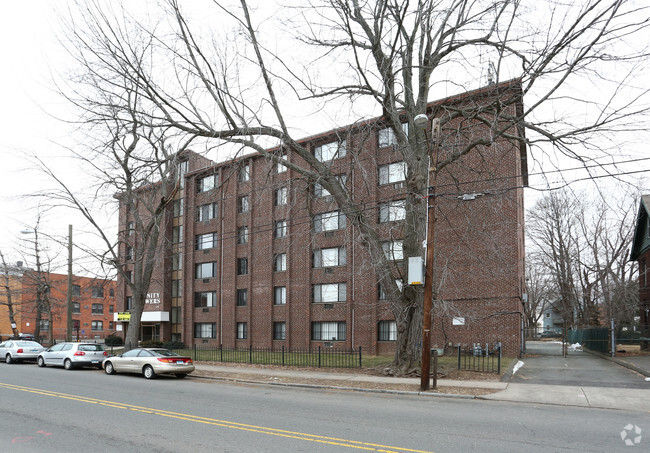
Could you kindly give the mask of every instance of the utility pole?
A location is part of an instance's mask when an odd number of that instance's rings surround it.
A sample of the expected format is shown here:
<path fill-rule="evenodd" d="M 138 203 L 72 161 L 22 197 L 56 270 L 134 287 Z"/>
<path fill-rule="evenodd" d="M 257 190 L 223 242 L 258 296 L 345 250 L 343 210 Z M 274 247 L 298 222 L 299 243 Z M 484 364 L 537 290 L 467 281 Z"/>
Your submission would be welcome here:
<path fill-rule="evenodd" d="M 429 147 L 429 140 L 426 127 L 429 118 L 425 115 L 418 115 L 414 120 L 416 126 L 424 129 L 425 136 L 429 153 L 429 178 L 427 204 L 427 227 L 425 271 L 423 313 L 422 353 L 421 362 L 421 379 L 420 388 L 422 392 L 430 389 L 431 323 L 432 302 L 434 295 L 434 247 L 436 216 L 436 208 L 435 191 L 437 172 L 437 153 L 440 131 L 440 121 L 435 117 L 432 122 L 432 128 L 433 146 Z"/>
<path fill-rule="evenodd" d="M 67 288 L 67 313 L 66 336 L 66 341 L 72 341 L 72 314 L 73 310 L 72 297 L 72 238 L 73 227 L 70 223 L 68 234 L 68 265 Z"/>

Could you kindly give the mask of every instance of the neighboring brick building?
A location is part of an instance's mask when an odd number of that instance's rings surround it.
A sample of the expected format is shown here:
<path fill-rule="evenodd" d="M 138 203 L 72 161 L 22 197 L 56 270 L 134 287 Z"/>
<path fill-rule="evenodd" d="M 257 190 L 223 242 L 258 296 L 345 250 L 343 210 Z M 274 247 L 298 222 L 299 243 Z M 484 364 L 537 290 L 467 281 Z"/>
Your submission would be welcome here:
<path fill-rule="evenodd" d="M 184 185 L 163 221 L 166 245 L 150 289 L 151 297 L 143 315 L 142 339 L 180 340 L 186 344 L 302 348 L 318 346 L 359 347 L 371 354 L 388 354 L 394 350 L 395 322 L 368 256 L 356 232 L 322 186 L 257 154 L 217 165 L 187 150 Z M 466 155 L 439 173 L 437 184 L 436 266 L 438 282 L 433 324 L 433 344 L 501 342 L 508 354 L 518 354 L 521 348 L 524 281 L 523 191 L 526 180 L 526 147 L 500 139 L 489 147 Z M 380 236 L 386 240 L 384 249 L 401 258 L 401 200 L 405 198 L 403 161 L 390 132 L 378 119 L 326 132 L 300 141 L 319 158 L 329 161 L 334 173 L 345 179 L 346 189 L 373 214 Z M 474 100 L 482 96 L 507 95 L 521 97 L 518 83 L 512 82 L 429 104 L 429 110 Z M 490 132 L 484 126 L 467 118 L 448 125 L 468 138 Z M 441 158 L 458 151 L 464 140 L 440 143 Z M 124 206 L 120 206 L 120 231 L 129 232 L 132 219 Z M 130 294 L 126 285 L 118 279 L 118 301 L 128 308 Z M 515 116 L 522 107 L 519 102 L 510 113 Z M 121 252 L 127 256 L 128 239 Z M 285 158 L 291 161 L 299 157 L 289 154 Z"/>
<path fill-rule="evenodd" d="M 650 266 L 650 195 L 643 195 L 641 198 L 630 256 L 630 261 L 637 261 L 639 268 L 639 308 L 640 324 L 642 331 L 642 336 L 647 339 L 642 341 L 641 345 L 643 349 L 650 349 L 650 341 L 646 340 L 650 337 L 650 298 L 649 273 L 648 266 Z"/>
<path fill-rule="evenodd" d="M 74 340 L 98 340 L 103 339 L 116 331 L 117 325 L 112 318 L 116 308 L 115 287 L 115 281 L 85 277 L 73 276 L 72 281 L 72 293 L 73 309 L 72 313 L 73 327 L 72 336 Z M 50 289 L 46 296 L 52 308 L 51 324 L 53 340 L 56 342 L 65 341 L 67 332 L 67 274 L 43 273 L 40 281 L 44 282 Z M 37 287 L 40 279 L 35 271 L 26 269 L 21 276 L 21 294 L 22 300 L 19 307 L 20 317 L 20 332 L 33 334 L 35 330 L 36 315 Z M 45 311 L 41 317 L 40 341 L 45 343 L 49 340 L 50 320 L 49 312 Z"/>

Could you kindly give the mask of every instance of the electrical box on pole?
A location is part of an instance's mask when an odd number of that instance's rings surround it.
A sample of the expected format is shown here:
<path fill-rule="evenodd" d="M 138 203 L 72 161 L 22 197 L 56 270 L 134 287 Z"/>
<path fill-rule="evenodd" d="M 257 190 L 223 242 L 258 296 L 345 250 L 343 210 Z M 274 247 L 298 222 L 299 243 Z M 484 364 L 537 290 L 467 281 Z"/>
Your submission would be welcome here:
<path fill-rule="evenodd" d="M 422 257 L 409 257 L 408 262 L 408 285 L 424 285 L 424 263 Z"/>

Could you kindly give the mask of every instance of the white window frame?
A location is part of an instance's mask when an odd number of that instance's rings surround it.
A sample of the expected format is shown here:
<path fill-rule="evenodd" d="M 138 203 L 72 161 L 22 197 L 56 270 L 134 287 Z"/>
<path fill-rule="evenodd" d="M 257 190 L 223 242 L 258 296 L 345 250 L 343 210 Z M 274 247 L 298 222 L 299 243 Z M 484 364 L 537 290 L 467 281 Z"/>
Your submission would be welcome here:
<path fill-rule="evenodd" d="M 286 271 L 287 267 L 287 254 L 285 253 L 280 253 L 275 255 L 274 260 L 274 271 L 277 272 L 281 272 Z"/>
<path fill-rule="evenodd" d="M 319 183 L 314 183 L 314 198 L 320 198 L 327 197 L 331 196 L 330 192 L 326 189 Z M 343 174 L 336 176 L 340 184 L 345 187 L 347 180 L 347 175 Z"/>
<path fill-rule="evenodd" d="M 237 233 L 237 244 L 247 244 L 249 240 L 248 226 L 243 226 L 238 228 Z"/>
<path fill-rule="evenodd" d="M 314 232 L 320 232 L 333 231 L 346 228 L 346 217 L 342 212 L 338 211 L 328 211 L 330 212 L 321 213 L 314 215 Z"/>
<path fill-rule="evenodd" d="M 347 283 L 327 283 L 325 284 L 315 284 L 312 288 L 312 295 L 313 303 L 331 303 L 346 302 L 347 298 Z"/>
<path fill-rule="evenodd" d="M 216 323 L 202 322 L 194 323 L 194 338 L 203 338 L 212 339 L 216 338 Z"/>
<path fill-rule="evenodd" d="M 239 170 L 238 178 L 240 182 L 245 182 L 250 181 L 250 164 L 251 163 L 247 162 L 241 166 Z"/>
<path fill-rule="evenodd" d="M 346 156 L 347 152 L 346 146 L 347 146 L 346 140 L 342 140 L 340 141 L 335 141 L 323 144 L 315 147 L 314 150 L 314 157 L 321 162 L 328 162 Z"/>
<path fill-rule="evenodd" d="M 378 147 L 381 148 L 397 145 L 397 138 L 392 128 L 388 128 L 382 129 L 378 131 Z M 408 123 L 402 123 L 402 129 L 408 137 Z"/>
<path fill-rule="evenodd" d="M 197 207 L 197 221 L 205 221 L 217 218 L 218 214 L 218 204 L 215 202 L 207 204 L 201 205 Z"/>
<path fill-rule="evenodd" d="M 379 209 L 379 223 L 383 223 L 401 221 L 405 220 L 406 215 L 405 204 L 406 204 L 405 200 L 395 200 L 385 203 L 381 203 Z"/>
<path fill-rule="evenodd" d="M 218 174 L 215 174 L 204 177 L 197 179 L 197 193 L 203 193 L 217 188 L 218 184 Z"/>
<path fill-rule="evenodd" d="M 339 321 L 337 322 L 312 322 L 311 331 L 311 337 L 312 341 L 346 341 L 346 321 Z M 318 336 L 316 334 L 318 329 Z"/>
<path fill-rule="evenodd" d="M 204 263 L 196 263 L 195 268 L 195 279 L 199 279 L 213 278 L 216 277 L 217 262 L 206 262 Z"/>
<path fill-rule="evenodd" d="M 392 320 L 382 320 L 378 322 L 378 327 L 377 341 L 397 341 L 397 328 L 396 321 Z M 387 338 L 382 338 L 382 334 L 387 334 Z"/>
<path fill-rule="evenodd" d="M 286 295 L 287 295 L 285 286 L 277 286 L 275 287 L 274 288 L 274 295 L 273 304 L 276 305 L 286 305 Z"/>
<path fill-rule="evenodd" d="M 250 197 L 247 195 L 243 195 L 238 198 L 238 212 L 241 213 L 245 213 L 250 211 Z"/>
<path fill-rule="evenodd" d="M 379 166 L 379 185 L 383 185 L 401 182 L 406 180 L 406 165 L 404 161 L 400 161 L 385 165 Z"/>
<path fill-rule="evenodd" d="M 288 232 L 288 224 L 287 220 L 279 220 L 274 223 L 274 237 L 277 238 L 282 238 L 287 236 Z"/>
<path fill-rule="evenodd" d="M 287 205 L 288 201 L 288 191 L 287 187 L 282 187 L 275 190 L 275 194 L 274 201 L 275 206 L 282 206 Z"/>
<path fill-rule="evenodd" d="M 247 339 L 248 334 L 247 323 L 245 322 L 237 322 L 236 327 L 236 339 L 240 340 L 243 339 Z"/>
<path fill-rule="evenodd" d="M 216 307 L 217 299 L 216 291 L 201 291 L 195 293 L 194 302 L 194 307 L 197 308 Z M 200 303 L 196 302 L 200 301 Z M 205 303 L 202 302 L 205 301 Z"/>
<path fill-rule="evenodd" d="M 313 251 L 313 268 L 320 268 L 344 266 L 347 264 L 346 246 L 341 246 L 339 247 L 325 248 Z"/>
<path fill-rule="evenodd" d="M 403 240 L 397 240 L 393 241 L 382 242 L 382 246 L 386 259 L 390 261 L 398 261 L 403 260 Z"/>
<path fill-rule="evenodd" d="M 274 322 L 273 325 L 273 340 L 286 340 L 286 322 L 282 321 L 278 322 Z M 280 330 L 276 327 L 280 327 L 281 326 Z"/>
<path fill-rule="evenodd" d="M 205 250 L 215 248 L 217 247 L 218 240 L 218 236 L 216 232 L 208 233 L 200 234 L 196 236 L 195 246 L 196 250 Z"/>

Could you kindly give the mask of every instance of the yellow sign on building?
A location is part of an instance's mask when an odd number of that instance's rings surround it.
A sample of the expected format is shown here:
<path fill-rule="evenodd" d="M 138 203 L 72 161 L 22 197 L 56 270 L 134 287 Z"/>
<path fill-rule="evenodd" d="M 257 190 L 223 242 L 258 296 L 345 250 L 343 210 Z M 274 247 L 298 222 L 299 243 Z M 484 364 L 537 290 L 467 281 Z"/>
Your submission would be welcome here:
<path fill-rule="evenodd" d="M 129 312 L 118 312 L 117 315 L 117 321 L 130 321 L 131 315 L 131 313 Z"/>

